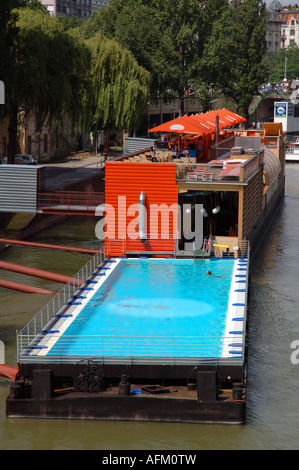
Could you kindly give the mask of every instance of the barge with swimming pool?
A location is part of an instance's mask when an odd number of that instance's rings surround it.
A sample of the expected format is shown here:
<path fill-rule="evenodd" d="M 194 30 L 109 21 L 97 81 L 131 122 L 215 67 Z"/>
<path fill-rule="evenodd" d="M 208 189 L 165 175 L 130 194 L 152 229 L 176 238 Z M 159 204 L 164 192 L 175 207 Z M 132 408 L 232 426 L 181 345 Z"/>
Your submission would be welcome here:
<path fill-rule="evenodd" d="M 263 131 L 225 128 L 217 130 L 217 143 L 208 141 L 211 135 L 202 131 L 206 146 L 200 161 L 183 151 L 191 148 L 199 135 L 177 136 L 175 151 L 158 142 L 153 160 L 153 149 L 105 163 L 105 207 L 99 208 L 96 215 L 102 216 L 105 209 L 105 218 L 98 221 L 96 233 L 105 236 L 104 247 L 80 271 L 17 335 L 19 371 L 6 402 L 7 417 L 154 421 L 204 423 L 246 423 L 247 350 L 250 262 L 284 195 L 284 163 L 285 137 L 280 127 L 273 123 L 265 124 Z"/>

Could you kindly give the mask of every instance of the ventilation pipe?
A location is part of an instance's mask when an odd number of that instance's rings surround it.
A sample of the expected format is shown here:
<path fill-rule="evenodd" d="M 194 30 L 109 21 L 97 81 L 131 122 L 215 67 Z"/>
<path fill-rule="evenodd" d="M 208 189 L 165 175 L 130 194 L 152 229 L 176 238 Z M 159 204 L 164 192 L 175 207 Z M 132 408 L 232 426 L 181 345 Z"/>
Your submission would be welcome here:
<path fill-rule="evenodd" d="M 147 227 L 147 213 L 145 205 L 146 195 L 146 193 L 142 191 L 140 194 L 139 199 L 139 217 L 138 222 L 139 226 L 138 227 L 139 233 L 139 237 L 142 243 L 146 243 L 147 241 L 147 235 L 146 231 Z"/>

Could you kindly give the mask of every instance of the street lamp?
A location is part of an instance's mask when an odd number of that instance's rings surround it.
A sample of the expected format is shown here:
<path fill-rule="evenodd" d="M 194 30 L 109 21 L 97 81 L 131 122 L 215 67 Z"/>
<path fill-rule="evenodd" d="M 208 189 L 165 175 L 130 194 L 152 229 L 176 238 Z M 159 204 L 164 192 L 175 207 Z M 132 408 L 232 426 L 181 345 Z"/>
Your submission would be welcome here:
<path fill-rule="evenodd" d="M 284 81 L 287 81 L 287 48 L 285 51 L 285 68 L 284 77 Z"/>

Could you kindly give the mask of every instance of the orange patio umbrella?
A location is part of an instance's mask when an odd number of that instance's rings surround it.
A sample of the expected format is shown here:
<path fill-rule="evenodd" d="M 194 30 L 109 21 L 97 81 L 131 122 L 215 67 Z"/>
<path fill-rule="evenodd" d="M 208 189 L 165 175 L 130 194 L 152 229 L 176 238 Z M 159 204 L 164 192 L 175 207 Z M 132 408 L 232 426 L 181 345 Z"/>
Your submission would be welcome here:
<path fill-rule="evenodd" d="M 219 119 L 226 121 L 229 125 L 230 122 L 232 126 L 246 122 L 246 119 L 238 114 L 224 108 L 217 110 L 209 112 L 211 113 L 209 114 L 214 115 L 218 114 L 219 115 Z"/>
<path fill-rule="evenodd" d="M 240 116 L 225 109 L 211 111 L 210 112 L 197 114 L 189 116 L 191 120 L 200 124 L 203 125 L 209 126 L 212 131 L 216 131 L 216 117 L 218 114 L 219 120 L 219 128 L 222 129 L 235 126 L 235 125 L 246 121 L 247 120 Z"/>
<path fill-rule="evenodd" d="M 203 125 L 199 122 L 194 122 L 189 119 L 188 116 L 184 116 L 172 120 L 162 124 L 153 128 L 148 131 L 149 133 L 156 132 L 164 132 L 182 134 L 204 135 L 211 132 L 207 127 L 208 126 Z"/>

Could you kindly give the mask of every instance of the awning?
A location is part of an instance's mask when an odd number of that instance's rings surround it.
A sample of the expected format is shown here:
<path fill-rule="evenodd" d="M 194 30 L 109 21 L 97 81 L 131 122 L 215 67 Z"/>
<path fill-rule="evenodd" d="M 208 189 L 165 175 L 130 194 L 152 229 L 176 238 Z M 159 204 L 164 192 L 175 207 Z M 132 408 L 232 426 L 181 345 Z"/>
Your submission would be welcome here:
<path fill-rule="evenodd" d="M 164 132 L 182 134 L 204 135 L 212 132 L 205 126 L 190 120 L 188 116 L 183 116 L 167 122 L 160 125 L 149 130 L 148 133 L 157 132 Z"/>
<path fill-rule="evenodd" d="M 225 109 L 220 109 L 213 111 L 187 116 L 180 117 L 162 124 L 149 130 L 148 133 L 157 132 L 171 132 L 175 133 L 199 135 L 204 135 L 211 134 L 216 131 L 216 117 L 218 114 L 219 120 L 219 129 L 231 128 L 238 124 L 246 122 L 246 119 L 239 115 Z"/>
<path fill-rule="evenodd" d="M 218 114 L 220 118 L 225 120 L 226 119 L 228 123 L 230 122 L 232 127 L 233 126 L 239 124 L 245 123 L 246 121 L 247 120 L 243 117 L 233 112 L 223 108 L 223 109 L 216 110 L 211 112 L 211 113 L 216 114 Z"/>
<path fill-rule="evenodd" d="M 246 122 L 246 119 L 239 115 L 225 109 L 220 109 L 218 110 L 212 111 L 205 113 L 198 114 L 190 116 L 189 117 L 191 120 L 209 128 L 212 132 L 216 130 L 216 117 L 219 116 L 219 129 L 231 128 L 240 123 Z"/>

